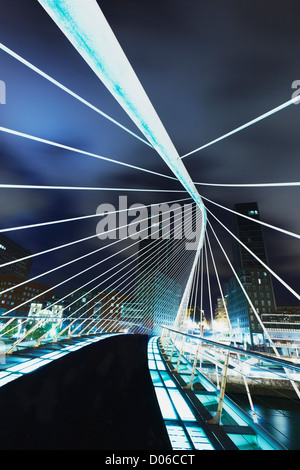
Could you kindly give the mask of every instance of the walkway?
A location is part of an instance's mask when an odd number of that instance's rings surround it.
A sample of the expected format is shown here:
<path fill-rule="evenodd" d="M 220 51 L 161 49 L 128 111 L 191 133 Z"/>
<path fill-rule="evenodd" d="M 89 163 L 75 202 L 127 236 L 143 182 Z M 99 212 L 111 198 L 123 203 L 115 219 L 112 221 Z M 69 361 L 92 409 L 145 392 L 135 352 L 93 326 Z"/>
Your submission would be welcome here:
<path fill-rule="evenodd" d="M 4 431 L 1 440 L 1 449 L 37 449 L 140 450 L 167 450 L 172 448 L 162 419 L 149 372 L 147 360 L 148 336 L 136 335 L 113 335 L 104 340 L 90 343 L 39 368 L 0 387 L 1 413 L 1 427 Z M 54 354 L 53 348 L 62 349 L 61 345 L 46 345 L 44 349 L 26 350 L 15 355 L 19 364 L 24 364 L 41 356 Z M 87 338 L 68 343 L 69 347 L 79 347 Z M 16 361 L 12 356 L 7 360 L 17 366 Z"/>

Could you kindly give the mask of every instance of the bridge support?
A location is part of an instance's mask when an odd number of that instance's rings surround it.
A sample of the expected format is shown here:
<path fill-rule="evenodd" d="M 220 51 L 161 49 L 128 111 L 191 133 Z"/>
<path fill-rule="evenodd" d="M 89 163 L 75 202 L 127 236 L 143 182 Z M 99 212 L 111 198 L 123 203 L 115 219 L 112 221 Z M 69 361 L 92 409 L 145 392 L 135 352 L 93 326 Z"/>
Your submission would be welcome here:
<path fill-rule="evenodd" d="M 184 346 L 186 338 L 186 336 L 183 336 L 182 341 L 181 347 L 180 349 L 179 356 L 176 367 L 176 368 L 172 370 L 175 372 L 177 372 L 178 371 L 181 360 L 181 358 L 183 351 Z"/>
<path fill-rule="evenodd" d="M 175 334 L 173 340 L 173 344 L 170 356 L 167 360 L 167 362 L 171 362 L 175 346 L 176 338 L 177 338 L 177 334 Z"/>
<path fill-rule="evenodd" d="M 192 389 L 193 387 L 194 378 L 197 364 L 199 351 L 200 347 L 200 341 L 197 346 L 195 355 L 194 359 L 192 372 L 191 376 L 190 381 L 187 385 L 182 388 L 186 389 Z"/>
<path fill-rule="evenodd" d="M 229 357 L 229 352 L 228 350 L 226 357 L 223 371 L 221 387 L 218 406 L 217 412 L 215 416 L 211 419 L 206 422 L 209 424 L 215 424 L 219 425 L 220 423 L 223 405 L 225 393 L 227 378 L 228 367 Z"/>

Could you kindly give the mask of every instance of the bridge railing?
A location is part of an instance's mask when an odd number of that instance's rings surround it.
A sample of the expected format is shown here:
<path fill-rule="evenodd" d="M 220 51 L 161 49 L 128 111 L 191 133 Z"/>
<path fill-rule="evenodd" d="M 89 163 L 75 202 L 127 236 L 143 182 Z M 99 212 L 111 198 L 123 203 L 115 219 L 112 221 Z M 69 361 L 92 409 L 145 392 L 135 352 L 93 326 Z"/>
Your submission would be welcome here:
<path fill-rule="evenodd" d="M 194 391 L 197 397 L 207 408 L 213 417 L 210 423 L 217 424 L 231 424 L 232 412 L 230 417 L 229 408 L 242 409 L 247 417 L 247 421 L 272 431 L 273 435 L 279 436 L 285 442 L 287 436 L 280 436 L 285 430 L 274 427 L 274 421 L 269 421 L 264 406 L 274 409 L 274 400 L 278 400 L 288 408 L 291 403 L 298 409 L 297 413 L 300 413 L 299 389 L 300 385 L 300 363 L 284 358 L 279 358 L 272 354 L 242 349 L 233 345 L 228 341 L 223 343 L 195 335 L 162 325 L 162 333 L 160 339 L 161 349 L 170 368 L 173 372 L 179 374 L 185 383 L 184 389 L 188 389 Z"/>
<path fill-rule="evenodd" d="M 106 318 L 99 316 L 95 317 L 77 318 L 71 317 L 55 318 L 52 316 L 43 316 L 25 317 L 6 317 L 4 322 L 0 326 L 0 339 L 2 346 L 2 355 L 11 354 L 18 349 L 18 347 L 24 348 L 29 347 L 38 347 L 43 344 L 56 342 L 62 340 L 91 335 L 98 335 L 102 333 L 137 333 L 148 334 L 150 330 L 139 323 L 132 321 L 125 321 Z"/>

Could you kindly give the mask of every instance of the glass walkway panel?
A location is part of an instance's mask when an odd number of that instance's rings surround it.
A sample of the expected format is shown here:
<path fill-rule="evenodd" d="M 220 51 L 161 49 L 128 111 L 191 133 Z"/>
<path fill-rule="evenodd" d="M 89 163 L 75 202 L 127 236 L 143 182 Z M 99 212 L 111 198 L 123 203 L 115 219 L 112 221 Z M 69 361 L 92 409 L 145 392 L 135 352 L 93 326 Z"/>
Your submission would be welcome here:
<path fill-rule="evenodd" d="M 167 370 L 158 347 L 158 337 L 153 337 L 149 339 L 148 348 L 148 364 L 153 383 L 157 398 L 169 437 L 172 446 L 174 450 L 214 450 L 214 447 L 199 424 L 196 417 L 184 396 L 177 387 L 169 372 Z"/>
<path fill-rule="evenodd" d="M 166 341 L 164 346 L 157 338 L 152 338 L 149 347 L 152 351 L 149 355 L 149 366 L 155 388 L 164 385 L 167 392 L 168 399 L 176 410 L 173 418 L 185 432 L 185 436 L 193 443 L 193 437 L 198 436 L 202 432 L 208 443 L 207 448 L 213 449 L 236 450 L 287 450 L 278 442 L 263 428 L 258 424 L 231 399 L 225 393 L 222 409 L 220 422 L 216 422 L 214 418 L 217 413 L 220 396 L 220 388 L 211 381 L 196 367 L 194 376 L 193 373 L 194 356 L 189 346 L 188 353 L 182 354 L 182 343 L 171 340 Z M 162 413 L 167 427 L 169 423 L 164 415 L 164 407 L 166 403 L 158 399 L 162 409 Z M 173 383 L 173 387 L 165 384 Z M 158 375 L 161 379 L 160 384 Z M 203 448 L 199 446 L 194 448 Z"/>

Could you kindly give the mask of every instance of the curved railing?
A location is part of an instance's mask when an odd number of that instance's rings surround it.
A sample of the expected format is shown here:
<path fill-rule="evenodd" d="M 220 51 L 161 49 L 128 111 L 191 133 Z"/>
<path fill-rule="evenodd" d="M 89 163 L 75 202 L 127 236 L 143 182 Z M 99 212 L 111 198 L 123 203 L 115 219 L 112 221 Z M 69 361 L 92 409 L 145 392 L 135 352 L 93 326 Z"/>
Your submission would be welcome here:
<path fill-rule="evenodd" d="M 175 328 L 162 326 L 163 330 L 160 340 L 161 349 L 172 373 L 180 376 L 183 381 L 183 389 L 191 391 L 195 394 L 200 406 L 204 406 L 211 415 L 209 423 L 229 429 L 233 422 L 245 422 L 269 442 L 276 441 L 279 447 L 284 447 L 289 445 L 290 436 L 284 434 L 288 426 L 288 421 L 293 419 L 292 415 L 286 416 L 282 413 L 282 419 L 286 420 L 285 425 L 274 427 L 274 420 L 268 420 L 260 411 L 260 403 L 271 403 L 277 399 L 293 405 L 300 413 L 300 401 L 298 397 L 300 382 L 300 364 L 286 359 L 278 358 L 274 355 L 242 349 L 233 345 L 222 343 L 206 338 L 180 331 Z M 234 431 L 239 434 L 237 427 Z"/>

